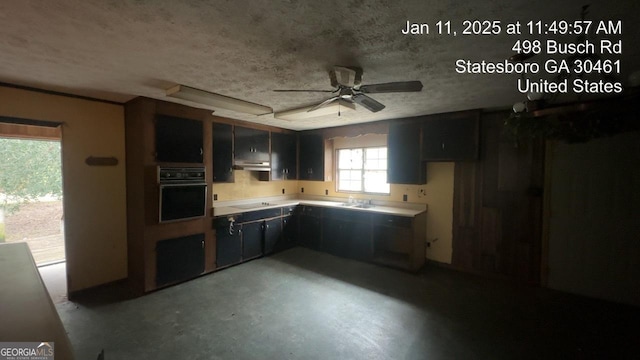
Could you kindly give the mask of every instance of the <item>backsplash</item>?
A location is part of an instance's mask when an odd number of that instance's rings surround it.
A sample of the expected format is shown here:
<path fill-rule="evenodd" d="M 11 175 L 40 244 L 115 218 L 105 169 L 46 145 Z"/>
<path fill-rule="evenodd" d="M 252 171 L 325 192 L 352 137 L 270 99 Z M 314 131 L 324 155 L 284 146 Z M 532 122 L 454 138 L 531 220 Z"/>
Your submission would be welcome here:
<path fill-rule="evenodd" d="M 235 183 L 214 183 L 211 192 L 211 196 L 217 195 L 217 201 L 227 201 L 276 196 L 283 195 L 282 190 L 285 189 L 285 195 L 297 194 L 299 192 L 297 180 L 277 181 L 261 181 L 257 179 L 255 172 L 240 170 L 235 170 Z"/>

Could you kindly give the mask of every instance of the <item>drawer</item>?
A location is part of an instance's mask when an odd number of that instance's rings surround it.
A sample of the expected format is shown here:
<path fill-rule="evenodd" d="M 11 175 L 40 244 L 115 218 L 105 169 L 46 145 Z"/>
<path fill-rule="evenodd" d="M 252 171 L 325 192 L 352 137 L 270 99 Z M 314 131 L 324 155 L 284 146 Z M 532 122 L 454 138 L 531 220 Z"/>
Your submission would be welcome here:
<path fill-rule="evenodd" d="M 248 212 L 242 214 L 242 223 L 247 222 L 264 219 L 276 217 L 280 217 L 282 214 L 282 208 L 276 208 L 274 209 L 267 209 Z"/>
<path fill-rule="evenodd" d="M 322 209 L 320 207 L 316 207 L 303 205 L 304 206 L 299 206 L 297 210 L 295 211 L 300 214 L 320 217 Z"/>
<path fill-rule="evenodd" d="M 229 226 L 229 218 L 233 218 L 236 223 L 238 223 L 242 222 L 242 215 L 238 214 L 239 215 L 234 215 L 222 216 L 214 218 L 212 222 L 212 228 L 216 229 L 221 227 L 225 228 Z"/>
<path fill-rule="evenodd" d="M 392 215 L 387 215 L 377 214 L 373 216 L 373 226 L 387 226 L 407 228 L 412 228 L 412 222 L 413 218 L 411 217 L 398 216 Z"/>
<path fill-rule="evenodd" d="M 369 223 L 371 219 L 371 214 L 369 213 L 356 210 L 340 209 L 335 209 L 329 208 L 324 210 L 323 217 L 333 219 L 354 222 L 360 222 Z"/>

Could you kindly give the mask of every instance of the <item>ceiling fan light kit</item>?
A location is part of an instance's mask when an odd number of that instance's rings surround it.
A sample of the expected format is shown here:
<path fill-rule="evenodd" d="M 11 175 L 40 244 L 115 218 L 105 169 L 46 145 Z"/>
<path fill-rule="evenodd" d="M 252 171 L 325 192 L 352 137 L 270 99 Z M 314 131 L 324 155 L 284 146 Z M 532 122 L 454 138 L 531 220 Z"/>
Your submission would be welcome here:
<path fill-rule="evenodd" d="M 269 107 L 254 103 L 226 96 L 197 89 L 182 85 L 177 85 L 165 91 L 167 96 L 176 98 L 227 110 L 256 115 L 261 115 L 273 113 L 273 109 Z"/>
<path fill-rule="evenodd" d="M 316 109 L 317 106 L 310 106 L 288 110 L 274 113 L 274 117 L 283 120 L 301 120 L 316 117 L 331 115 L 337 115 L 340 113 L 355 111 L 356 108 L 354 103 L 344 100 L 338 100 Z"/>

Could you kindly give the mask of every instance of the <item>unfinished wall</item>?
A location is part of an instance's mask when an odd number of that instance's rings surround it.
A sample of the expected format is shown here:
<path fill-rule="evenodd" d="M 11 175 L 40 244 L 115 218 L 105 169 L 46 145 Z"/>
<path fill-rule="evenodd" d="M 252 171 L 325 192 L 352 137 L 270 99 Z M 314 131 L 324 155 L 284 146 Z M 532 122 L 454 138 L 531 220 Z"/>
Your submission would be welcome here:
<path fill-rule="evenodd" d="M 640 273 L 640 134 L 635 132 L 591 141 L 587 143 L 570 145 L 559 143 L 553 145 L 548 156 L 551 182 L 549 192 L 550 199 L 549 226 L 549 255 L 548 284 L 551 288 L 614 301 L 640 305 L 640 288 L 638 284 Z"/>
<path fill-rule="evenodd" d="M 72 292 L 117 280 L 127 277 L 125 170 L 124 111 L 122 106 L 12 88 L 0 87 L 0 116 L 59 122 L 63 123 L 62 128 L 62 153 L 66 254 L 69 285 L 68 291 Z M 87 166 L 84 160 L 90 156 L 115 156 L 119 162 L 117 166 Z"/>

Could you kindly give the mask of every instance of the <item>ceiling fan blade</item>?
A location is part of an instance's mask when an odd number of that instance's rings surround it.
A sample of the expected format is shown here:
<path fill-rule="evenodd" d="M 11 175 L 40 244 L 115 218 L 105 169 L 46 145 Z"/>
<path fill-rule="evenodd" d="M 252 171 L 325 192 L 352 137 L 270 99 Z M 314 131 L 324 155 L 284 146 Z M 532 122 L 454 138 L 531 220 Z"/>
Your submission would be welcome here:
<path fill-rule="evenodd" d="M 381 93 L 404 92 L 418 92 L 422 90 L 423 86 L 420 81 L 408 81 L 404 82 L 395 82 L 379 84 L 375 84 L 365 85 L 361 86 L 358 90 L 363 93 Z"/>
<path fill-rule="evenodd" d="M 326 100 L 307 110 L 307 112 L 311 112 L 331 103 L 335 101 L 340 99 L 339 95 Z"/>
<path fill-rule="evenodd" d="M 275 92 L 314 92 L 331 93 L 336 91 L 334 90 L 311 90 L 293 89 L 279 89 L 277 90 L 272 90 Z"/>
<path fill-rule="evenodd" d="M 362 94 L 354 94 L 352 98 L 353 101 L 361 105 L 367 109 L 373 112 L 377 112 L 385 108 L 385 105 L 382 104 L 370 97 L 366 95 Z"/>

